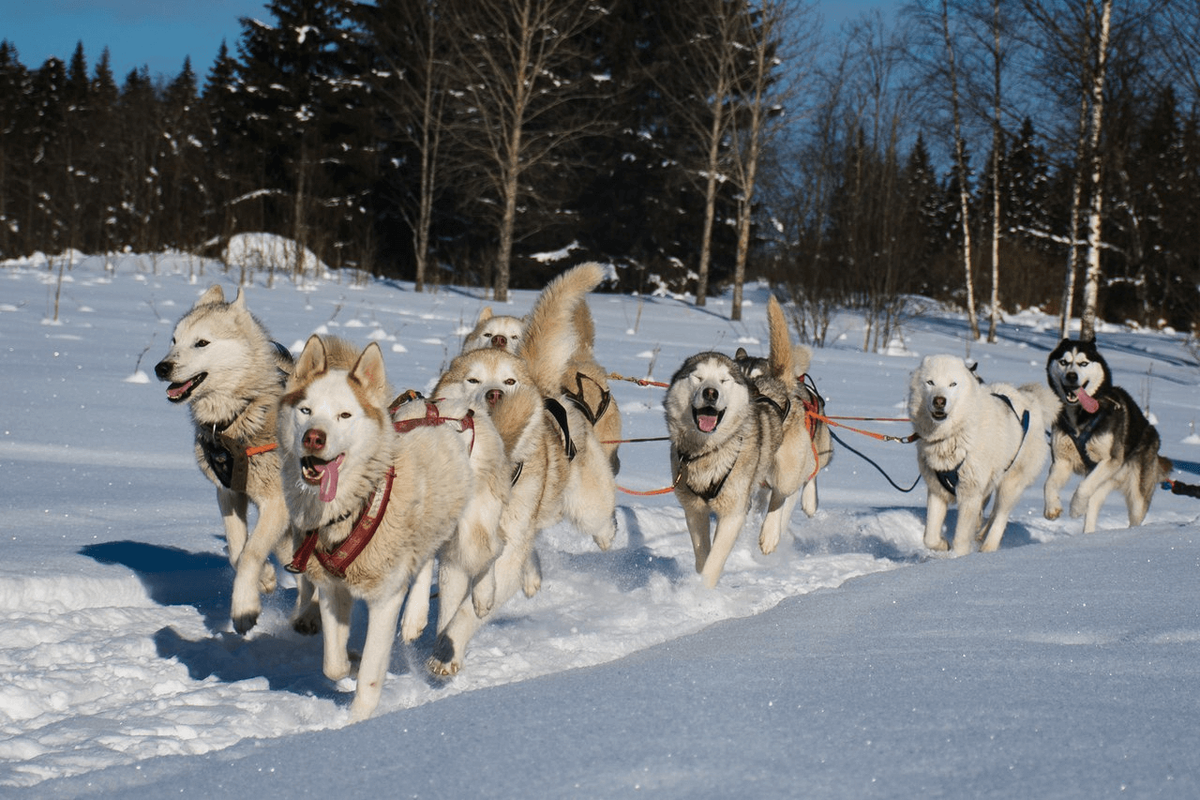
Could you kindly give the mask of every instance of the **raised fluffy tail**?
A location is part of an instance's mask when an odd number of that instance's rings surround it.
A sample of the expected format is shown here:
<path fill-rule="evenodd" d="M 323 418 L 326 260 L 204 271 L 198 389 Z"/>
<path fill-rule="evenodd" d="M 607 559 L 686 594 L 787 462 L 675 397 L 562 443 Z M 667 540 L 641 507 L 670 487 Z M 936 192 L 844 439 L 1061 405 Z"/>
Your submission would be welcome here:
<path fill-rule="evenodd" d="M 519 346 L 517 355 L 524 359 L 539 389 L 544 395 L 553 396 L 559 394 L 561 376 L 568 362 L 579 347 L 588 344 L 580 341 L 575 319 L 577 305 L 583 301 L 584 296 L 597 286 L 604 277 L 604 269 L 599 263 L 587 262 L 567 271 L 557 277 L 543 290 L 530 313 L 524 337 Z"/>
<path fill-rule="evenodd" d="M 789 333 L 787 322 L 782 309 L 777 299 L 771 295 L 768 302 L 768 319 L 770 346 L 769 359 L 771 375 L 784 383 L 790 395 L 794 391 L 797 382 L 794 364 L 794 352 Z"/>

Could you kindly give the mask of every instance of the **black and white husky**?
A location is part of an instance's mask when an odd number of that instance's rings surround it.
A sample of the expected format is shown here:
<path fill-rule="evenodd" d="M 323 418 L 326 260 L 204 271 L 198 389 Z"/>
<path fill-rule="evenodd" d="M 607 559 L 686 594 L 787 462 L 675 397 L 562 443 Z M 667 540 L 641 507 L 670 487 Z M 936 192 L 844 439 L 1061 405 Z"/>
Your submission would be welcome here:
<path fill-rule="evenodd" d="M 1159 455 L 1160 437 L 1128 392 L 1113 384 L 1111 370 L 1093 341 L 1065 339 L 1049 355 L 1046 367 L 1048 383 L 1060 397 L 1064 406 L 1053 424 L 1051 447 L 1053 460 L 1045 486 L 1045 517 L 1057 519 L 1063 511 L 1059 494 L 1073 473 L 1085 476 L 1072 497 L 1069 510 L 1072 517 L 1084 516 L 1084 533 L 1094 532 L 1101 505 L 1110 491 L 1120 489 L 1125 498 L 1130 526 L 1141 525 L 1158 484 L 1166 479 L 1172 467 L 1171 462 Z"/>

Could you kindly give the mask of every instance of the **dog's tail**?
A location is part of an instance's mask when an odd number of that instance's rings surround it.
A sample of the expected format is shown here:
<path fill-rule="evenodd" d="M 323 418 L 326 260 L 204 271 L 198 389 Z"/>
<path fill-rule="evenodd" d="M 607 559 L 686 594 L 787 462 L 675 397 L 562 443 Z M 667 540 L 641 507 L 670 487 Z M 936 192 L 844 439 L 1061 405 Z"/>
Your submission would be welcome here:
<path fill-rule="evenodd" d="M 797 384 L 794 359 L 795 355 L 789 334 L 788 325 L 781 306 L 775 296 L 771 295 L 768 302 L 768 321 L 770 345 L 769 350 L 770 373 L 785 384 L 789 396 L 793 393 Z"/>
<path fill-rule="evenodd" d="M 568 362 L 581 346 L 587 344 L 580 341 L 580 331 L 577 322 L 577 306 L 584 301 L 584 296 L 597 286 L 604 277 L 605 270 L 599 263 L 587 262 L 567 271 L 557 277 L 543 290 L 530 314 L 524 338 L 519 345 L 517 355 L 525 360 L 539 390 L 547 396 L 557 395 L 560 390 L 562 374 Z"/>

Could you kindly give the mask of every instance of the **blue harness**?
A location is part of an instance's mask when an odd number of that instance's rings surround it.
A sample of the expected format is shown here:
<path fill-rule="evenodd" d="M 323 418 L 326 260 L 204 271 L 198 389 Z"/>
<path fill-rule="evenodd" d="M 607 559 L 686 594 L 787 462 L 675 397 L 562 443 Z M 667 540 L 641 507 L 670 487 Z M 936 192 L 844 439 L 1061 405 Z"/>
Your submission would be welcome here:
<path fill-rule="evenodd" d="M 993 392 L 992 396 L 1002 400 L 1019 420 L 1022 428 L 1022 437 L 1017 450 L 1009 464 L 1005 469 L 1005 473 L 1012 467 L 1020 453 L 1028 431 L 1030 422 L 1030 411 L 1026 410 L 1019 416 L 1010 398 L 1003 394 Z M 949 470 L 935 471 L 935 475 L 939 484 L 952 496 L 956 497 L 956 492 L 959 481 L 959 471 L 965 462 L 965 458 L 956 466 Z"/>

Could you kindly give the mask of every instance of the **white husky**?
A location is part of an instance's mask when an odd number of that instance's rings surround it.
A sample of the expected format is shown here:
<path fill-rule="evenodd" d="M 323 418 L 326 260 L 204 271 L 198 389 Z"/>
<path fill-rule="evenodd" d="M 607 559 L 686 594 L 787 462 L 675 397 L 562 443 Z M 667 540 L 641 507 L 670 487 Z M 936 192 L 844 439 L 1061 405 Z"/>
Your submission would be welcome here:
<path fill-rule="evenodd" d="M 324 642 L 323 672 L 333 681 L 349 676 L 351 666 L 347 648 L 353 600 L 364 599 L 370 612 L 351 716 L 356 721 L 369 717 L 379 702 L 400 612 L 412 579 L 452 540 L 460 521 L 471 520 L 471 501 L 477 486 L 469 455 L 476 437 L 473 425 L 476 417 L 466 405 L 446 402 L 434 423 L 397 431 L 387 409 L 391 396 L 379 347 L 372 342 L 360 354 L 348 343 L 312 336 L 300 356 L 280 404 L 278 422 L 282 483 L 293 526 L 306 535 L 288 569 L 305 572 L 318 587 Z M 481 521 L 483 540 L 495 536 L 486 529 L 495 519 Z"/>
<path fill-rule="evenodd" d="M 1034 481 L 1050 454 L 1044 434 L 1058 413 L 1060 403 L 1052 391 L 1038 383 L 1020 387 L 999 383 L 984 385 L 959 357 L 947 355 L 927 356 L 911 376 L 907 407 L 916 432 L 918 465 L 928 490 L 924 544 L 935 551 L 949 549 L 941 531 L 949 504 L 958 501 L 958 516 L 952 545 L 955 556 L 969 553 L 976 538 L 982 539 L 982 552 L 998 550 L 1010 515 L 1022 492 Z M 994 505 L 990 516 L 981 529 L 983 507 L 994 494 Z"/>

